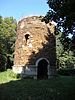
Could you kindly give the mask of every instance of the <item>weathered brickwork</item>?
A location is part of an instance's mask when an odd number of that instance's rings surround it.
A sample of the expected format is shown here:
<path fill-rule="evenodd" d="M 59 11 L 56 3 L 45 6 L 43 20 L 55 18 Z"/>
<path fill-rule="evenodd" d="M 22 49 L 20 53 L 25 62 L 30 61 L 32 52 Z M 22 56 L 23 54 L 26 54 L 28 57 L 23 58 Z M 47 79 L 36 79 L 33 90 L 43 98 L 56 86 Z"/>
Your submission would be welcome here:
<path fill-rule="evenodd" d="M 14 68 L 17 69 L 21 67 L 24 69 L 27 68 L 25 67 L 30 68 L 32 66 L 36 67 L 38 66 L 37 62 L 41 60 L 38 59 L 47 59 L 47 60 L 49 64 L 48 71 L 48 75 L 50 70 L 50 69 L 54 69 L 52 70 L 56 69 L 56 41 L 54 33 L 55 29 L 54 31 L 55 26 L 50 23 L 46 24 L 46 23 L 41 21 L 41 18 L 43 17 L 33 16 L 32 17 L 28 17 L 23 19 L 20 21 L 19 22 L 17 28 L 17 37 L 15 45 L 14 59 L 14 63 L 13 70 Z M 37 69 L 35 70 L 37 71 Z M 37 72 L 36 73 L 37 76 Z"/>

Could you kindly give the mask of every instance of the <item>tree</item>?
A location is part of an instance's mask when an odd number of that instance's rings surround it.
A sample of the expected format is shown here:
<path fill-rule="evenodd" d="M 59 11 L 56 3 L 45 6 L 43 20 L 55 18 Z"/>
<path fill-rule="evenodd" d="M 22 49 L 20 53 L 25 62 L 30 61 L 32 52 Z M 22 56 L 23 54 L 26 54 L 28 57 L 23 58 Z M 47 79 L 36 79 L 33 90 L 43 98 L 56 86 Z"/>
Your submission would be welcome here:
<path fill-rule="evenodd" d="M 64 50 L 72 50 L 74 53 L 75 56 L 75 8 L 74 10 L 75 6 L 74 8 L 75 4 L 75 0 L 48 0 L 48 2 L 47 2 L 50 8 L 50 10 L 49 10 L 44 18 L 44 19 L 46 22 L 46 23 L 50 21 L 48 20 L 54 20 L 57 24 L 57 31 L 60 31 L 62 27 L 62 31 L 63 33 L 61 37 L 61 41 L 64 47 Z"/>
<path fill-rule="evenodd" d="M 13 55 L 14 49 L 14 44 L 16 36 L 16 28 L 17 24 L 16 20 L 12 17 L 6 18 L 2 18 L 2 16 L 0 16 L 0 57 L 4 59 L 0 59 L 0 67 L 2 67 L 3 65 L 3 68 L 0 68 L 1 69 L 2 69 L 4 68 L 4 64 L 6 68 L 11 66 L 12 62 Z"/>
<path fill-rule="evenodd" d="M 75 6 L 74 8 L 75 4 L 75 0 L 48 0 L 47 3 L 49 5 L 50 9 L 47 13 L 45 17 L 42 19 L 47 23 L 50 21 L 48 20 L 53 20 L 57 23 L 56 30 L 56 40 L 57 44 L 56 48 L 57 50 L 56 49 L 57 53 L 57 63 L 59 63 L 59 66 L 62 67 L 66 66 L 68 67 L 69 65 L 69 68 L 71 64 L 73 68 L 74 66 L 75 68 L 75 8 L 74 10 Z"/>

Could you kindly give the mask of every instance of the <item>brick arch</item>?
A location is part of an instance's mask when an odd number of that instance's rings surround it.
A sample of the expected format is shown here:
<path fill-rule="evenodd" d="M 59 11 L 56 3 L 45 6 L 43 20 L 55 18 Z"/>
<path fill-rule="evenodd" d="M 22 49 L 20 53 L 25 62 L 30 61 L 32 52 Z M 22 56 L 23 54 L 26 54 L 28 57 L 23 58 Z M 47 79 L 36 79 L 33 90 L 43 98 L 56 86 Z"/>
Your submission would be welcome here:
<path fill-rule="evenodd" d="M 46 58 L 39 58 L 36 62 L 36 64 L 34 65 L 38 66 L 39 61 L 44 59 L 45 60 L 49 63 L 47 64 L 50 65 L 49 60 Z"/>

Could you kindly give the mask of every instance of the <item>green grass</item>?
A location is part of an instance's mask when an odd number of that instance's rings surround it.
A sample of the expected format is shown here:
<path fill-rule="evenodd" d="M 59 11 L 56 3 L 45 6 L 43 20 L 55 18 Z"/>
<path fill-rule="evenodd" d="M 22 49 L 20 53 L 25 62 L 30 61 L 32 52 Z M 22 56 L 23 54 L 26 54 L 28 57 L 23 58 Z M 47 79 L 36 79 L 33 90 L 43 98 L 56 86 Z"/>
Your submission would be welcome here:
<path fill-rule="evenodd" d="M 7 72 L 0 73 L 0 77 L 2 77 L 3 79 L 0 78 L 0 83 L 1 81 L 0 88 L 0 100 L 75 100 L 75 77 L 69 76 L 65 77 L 61 76 L 60 77 L 52 78 L 48 80 L 42 80 L 26 79 L 17 79 L 15 75 L 13 75 L 12 71 L 8 70 Z M 7 75 L 8 77 L 6 77 Z M 4 78 L 5 76 L 6 78 Z M 9 73 L 11 74 L 8 74 Z"/>

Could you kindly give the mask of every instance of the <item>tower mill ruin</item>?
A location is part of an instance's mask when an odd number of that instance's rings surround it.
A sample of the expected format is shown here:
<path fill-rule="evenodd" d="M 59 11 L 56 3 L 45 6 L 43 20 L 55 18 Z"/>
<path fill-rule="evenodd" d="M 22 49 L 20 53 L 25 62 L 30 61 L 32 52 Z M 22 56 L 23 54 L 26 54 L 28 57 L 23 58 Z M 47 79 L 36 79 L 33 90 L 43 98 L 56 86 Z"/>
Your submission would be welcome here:
<path fill-rule="evenodd" d="M 56 40 L 54 32 L 55 34 L 55 27 L 50 21 L 47 25 L 46 23 L 41 21 L 42 17 L 40 16 L 32 16 L 30 17 L 24 18 L 18 22 L 17 29 L 16 40 L 15 44 L 14 61 L 13 71 L 20 74 L 24 77 L 30 76 L 31 77 L 36 78 L 34 79 L 41 78 L 50 78 L 50 77 L 55 75 L 56 73 Z"/>

